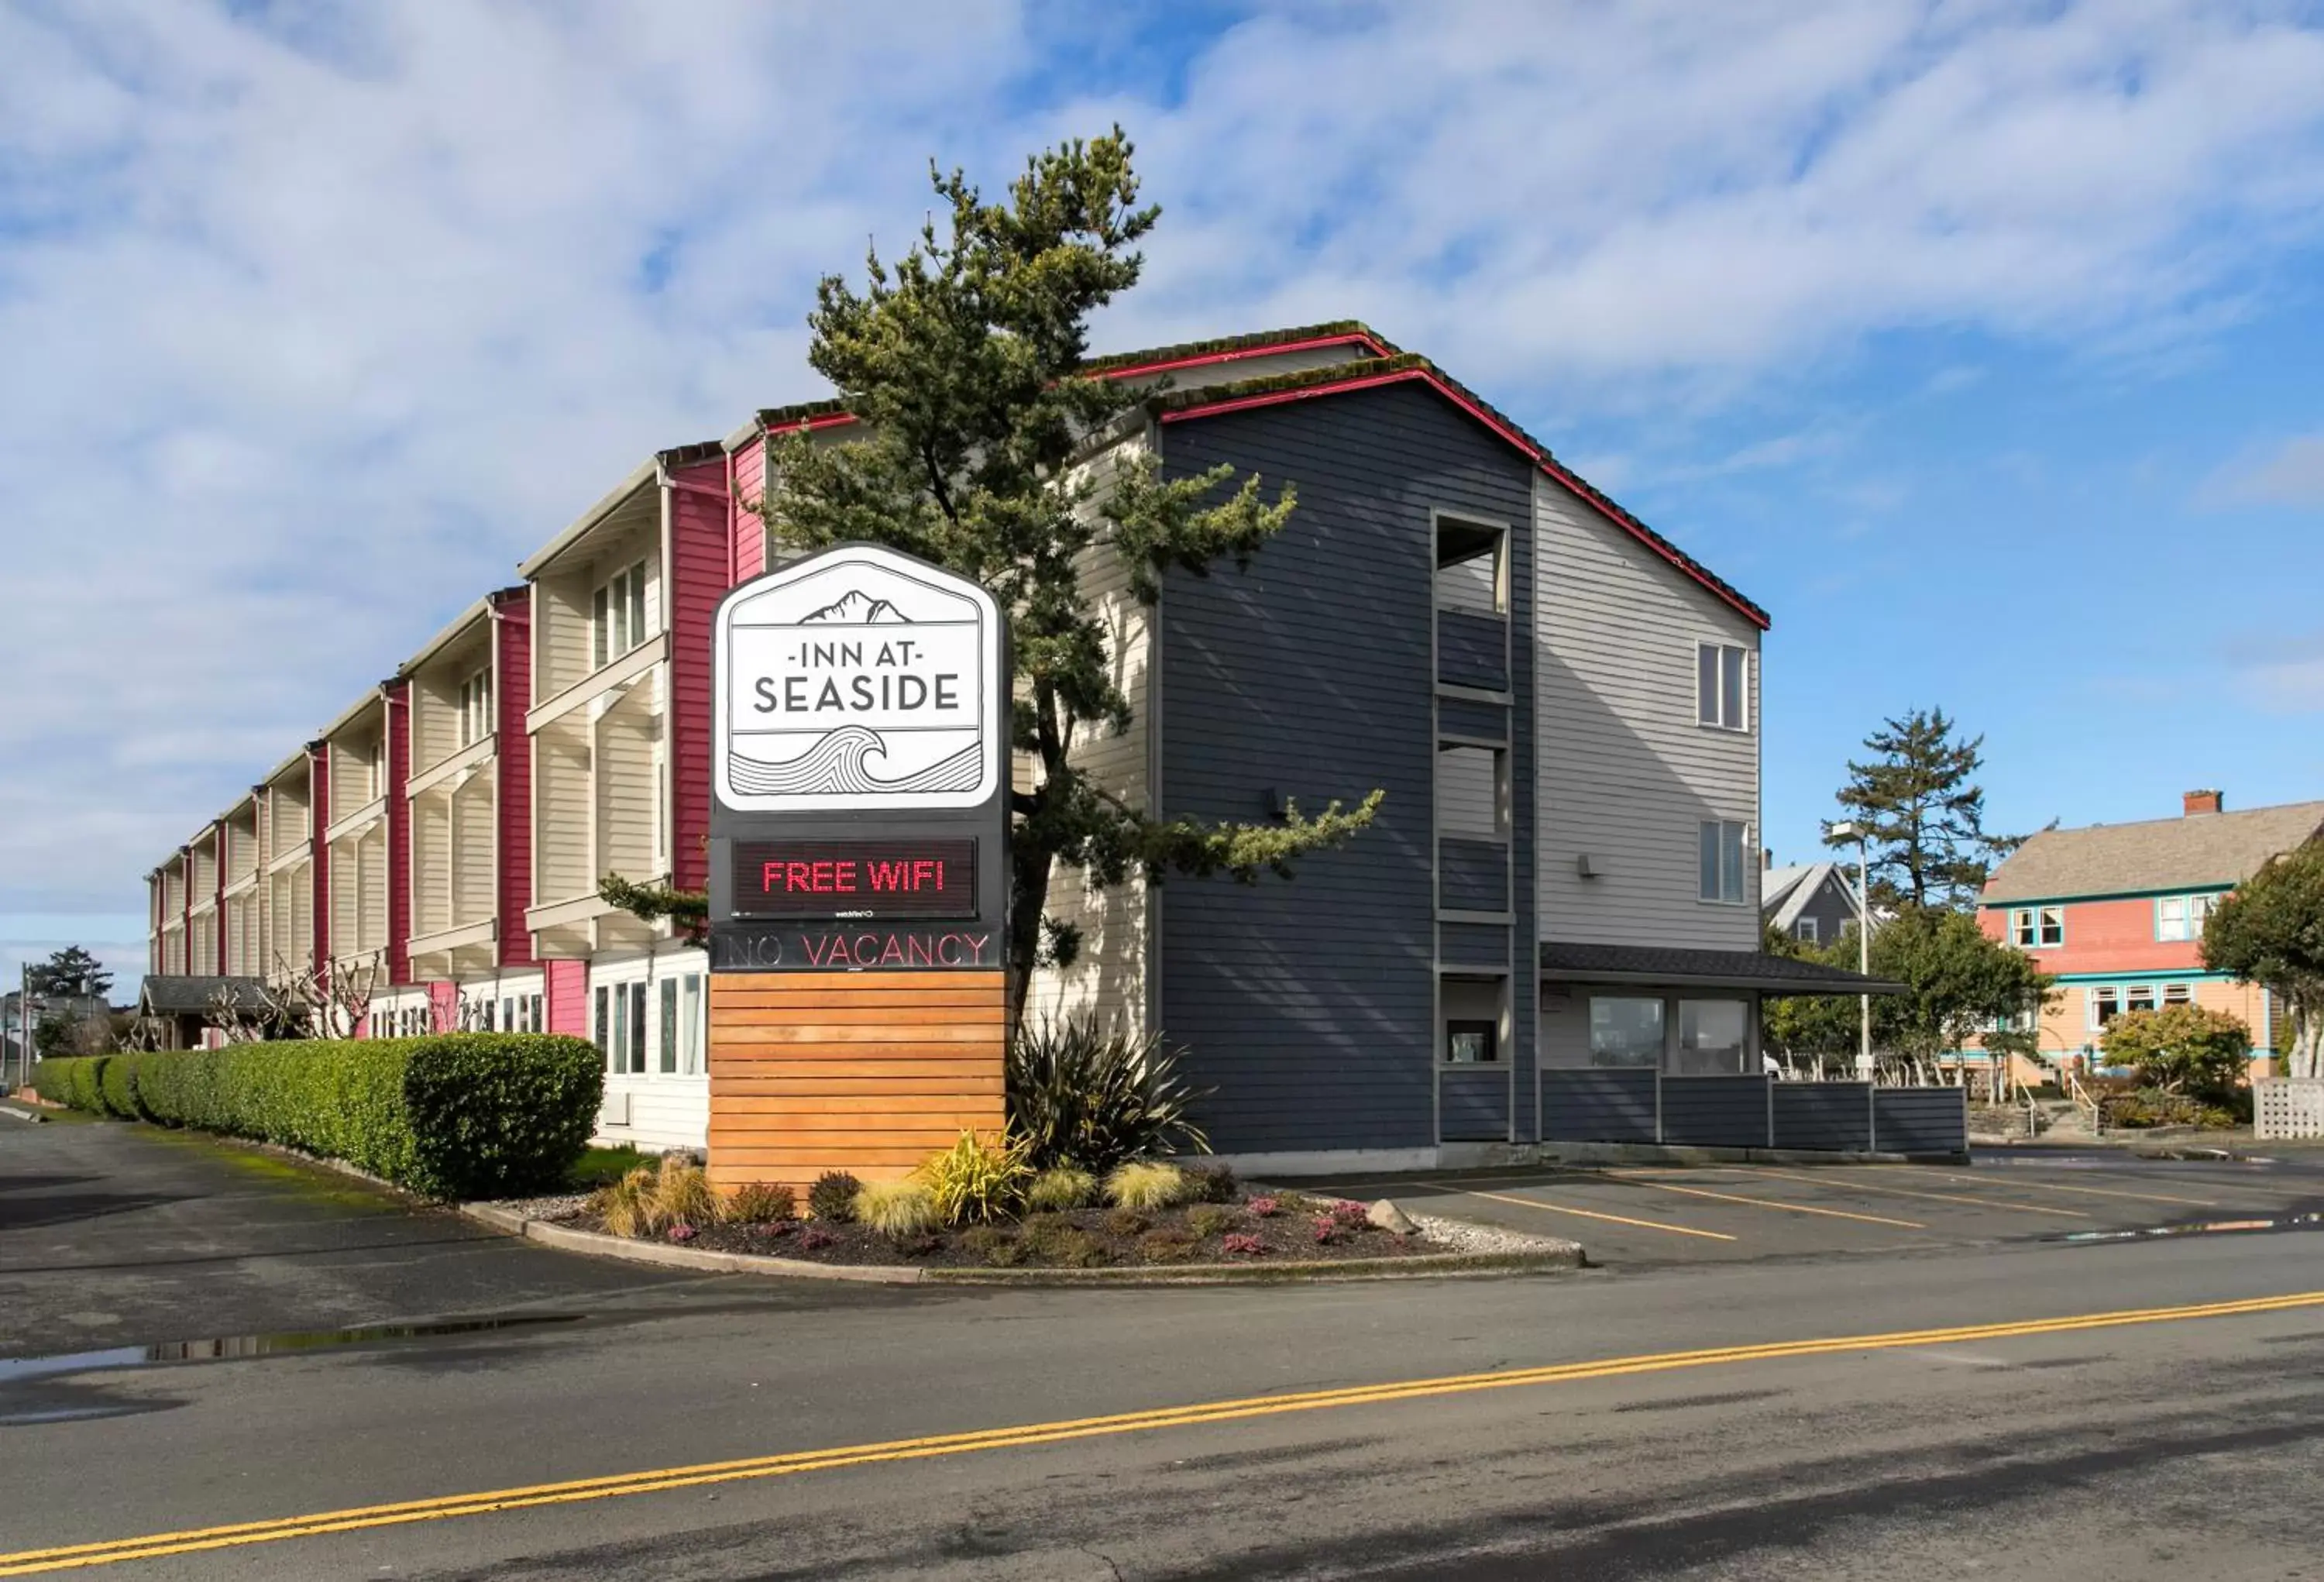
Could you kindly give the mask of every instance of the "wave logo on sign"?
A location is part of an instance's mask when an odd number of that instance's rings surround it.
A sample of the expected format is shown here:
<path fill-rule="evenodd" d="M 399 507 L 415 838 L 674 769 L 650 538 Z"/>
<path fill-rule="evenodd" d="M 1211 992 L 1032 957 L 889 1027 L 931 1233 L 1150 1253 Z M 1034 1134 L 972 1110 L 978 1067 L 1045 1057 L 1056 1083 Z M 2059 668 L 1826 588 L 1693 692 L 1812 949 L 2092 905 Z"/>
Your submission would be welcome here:
<path fill-rule="evenodd" d="M 717 794 L 727 806 L 743 810 L 812 812 L 881 808 L 967 808 L 983 804 L 997 790 L 1000 756 L 1000 623 L 996 606 L 982 587 L 911 558 L 872 546 L 850 546 L 804 560 L 740 587 L 722 606 L 717 635 Z"/>

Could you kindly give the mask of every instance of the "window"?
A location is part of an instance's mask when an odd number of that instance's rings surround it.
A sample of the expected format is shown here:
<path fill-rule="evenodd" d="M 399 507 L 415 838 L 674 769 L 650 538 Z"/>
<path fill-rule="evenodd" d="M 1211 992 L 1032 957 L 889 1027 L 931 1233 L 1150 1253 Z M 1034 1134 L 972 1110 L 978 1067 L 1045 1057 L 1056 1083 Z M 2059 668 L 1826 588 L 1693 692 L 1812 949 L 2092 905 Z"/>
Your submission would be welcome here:
<path fill-rule="evenodd" d="M 501 1001 L 501 1018 L 503 1029 L 510 1032 L 530 1031 L 529 1028 L 520 1029 L 517 1008 L 521 1002 L 514 997 L 503 997 Z"/>
<path fill-rule="evenodd" d="M 600 985 L 595 991 L 595 1041 L 606 1055 L 608 1072 L 619 1072 L 623 1069 L 613 1046 L 613 1026 L 611 1016 L 611 991 L 609 986 Z"/>
<path fill-rule="evenodd" d="M 2192 984 L 2188 982 L 2161 983 L 2151 982 L 2119 985 L 2093 985 L 2086 989 L 2086 1027 L 2092 1032 L 2100 1031 L 2117 1015 L 2131 1012 L 2150 1012 L 2171 1006 L 2193 1004 Z"/>
<path fill-rule="evenodd" d="M 2063 907 L 2017 908 L 2011 914 L 2010 939 L 2020 948 L 2030 949 L 2061 946 L 2064 940 Z"/>
<path fill-rule="evenodd" d="M 1820 943 L 1820 923 L 1818 919 L 1811 916 L 1803 916 L 1795 921 L 1793 932 L 1796 939 L 1812 944 Z"/>
<path fill-rule="evenodd" d="M 538 994 L 530 996 L 527 1013 L 527 1024 L 525 1032 L 547 1032 L 543 1011 L 543 996 Z"/>
<path fill-rule="evenodd" d="M 1446 744 L 1439 745 L 1436 760 L 1437 822 L 1440 835 L 1472 839 L 1502 839 L 1508 836 L 1507 753 L 1489 747 Z"/>
<path fill-rule="evenodd" d="M 598 986 L 595 992 L 596 1041 L 606 1055 L 609 1074 L 643 1075 L 647 1070 L 647 985 L 640 981 Z"/>
<path fill-rule="evenodd" d="M 1672 1068 L 1673 1074 L 1682 1076 L 1744 1074 L 1749 1005 L 1742 1000 L 1684 1000 L 1680 1003 L 1679 1040 Z"/>
<path fill-rule="evenodd" d="M 674 977 L 661 979 L 659 985 L 660 1015 L 659 1070 L 666 1074 L 676 1074 L 678 1069 L 679 1025 L 679 981 Z"/>
<path fill-rule="evenodd" d="M 1590 1002 L 1591 1064 L 1595 1067 L 1656 1069 L 1661 1063 L 1664 1041 L 1664 1003 L 1660 998 L 1592 996 Z"/>
<path fill-rule="evenodd" d="M 476 1012 L 480 1024 L 479 1030 L 487 1032 L 495 1031 L 495 1003 L 487 997 L 477 1005 Z"/>
<path fill-rule="evenodd" d="M 487 665 L 461 682 L 458 695 L 459 745 L 464 748 L 493 734 L 491 667 Z"/>
<path fill-rule="evenodd" d="M 628 1069 L 633 1074 L 643 1074 L 647 1069 L 647 985 L 642 982 L 617 985 L 617 995 L 626 990 Z"/>
<path fill-rule="evenodd" d="M 2220 899 L 2216 893 L 2158 898 L 2155 903 L 2155 939 L 2159 941 L 2190 941 L 2200 939 L 2209 917 Z"/>
<path fill-rule="evenodd" d="M 644 640 L 646 563 L 642 560 L 619 571 L 596 588 L 593 600 L 593 666 L 599 669 L 627 653 Z"/>
<path fill-rule="evenodd" d="M 1499 528 L 1446 518 L 1439 520 L 1436 530 L 1435 604 L 1437 607 L 1494 618 L 1507 613 L 1507 589 L 1503 564 L 1504 534 Z"/>
<path fill-rule="evenodd" d="M 1448 1063 L 1459 1065 L 1490 1063 L 1497 1061 L 1497 1023 L 1489 1020 L 1456 1020 L 1446 1022 L 1447 1043 L 1444 1057 Z"/>
<path fill-rule="evenodd" d="M 706 1040 L 706 1004 L 703 975 L 688 974 L 682 978 L 679 1072 L 685 1075 L 700 1075 L 705 1069 L 704 1057 Z"/>
<path fill-rule="evenodd" d="M 1698 644 L 1698 723 L 1703 726 L 1739 731 L 1748 729 L 1748 651 L 1739 645 Z"/>
<path fill-rule="evenodd" d="M 1737 821 L 1704 821 L 1700 827 L 1699 897 L 1704 901 L 1740 904 L 1745 899 L 1745 856 L 1748 846 L 1748 826 Z"/>

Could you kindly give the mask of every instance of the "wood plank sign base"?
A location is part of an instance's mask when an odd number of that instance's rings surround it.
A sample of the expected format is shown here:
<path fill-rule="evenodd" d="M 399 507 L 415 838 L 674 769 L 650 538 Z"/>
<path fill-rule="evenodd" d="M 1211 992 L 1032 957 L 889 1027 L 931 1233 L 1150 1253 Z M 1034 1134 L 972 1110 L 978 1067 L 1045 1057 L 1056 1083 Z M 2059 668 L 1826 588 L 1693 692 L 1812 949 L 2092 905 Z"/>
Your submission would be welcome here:
<path fill-rule="evenodd" d="M 966 1130 L 995 1135 L 1004 1127 L 1003 1065 L 1007 1035 L 1006 973 L 947 971 L 928 973 L 735 973 L 712 976 L 708 1043 L 710 1180 L 724 1192 L 752 1182 L 788 1183 L 803 1203 L 816 1177 L 842 1169 L 865 1180 L 899 1179 Z"/>

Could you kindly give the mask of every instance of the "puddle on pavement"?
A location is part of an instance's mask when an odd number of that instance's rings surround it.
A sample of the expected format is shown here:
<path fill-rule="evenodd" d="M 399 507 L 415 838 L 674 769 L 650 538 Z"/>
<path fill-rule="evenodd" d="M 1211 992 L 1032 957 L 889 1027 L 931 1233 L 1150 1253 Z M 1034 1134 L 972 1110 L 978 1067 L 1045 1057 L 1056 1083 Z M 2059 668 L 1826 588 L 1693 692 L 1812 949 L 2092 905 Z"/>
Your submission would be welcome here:
<path fill-rule="evenodd" d="M 293 1331 L 108 1348 L 49 1355 L 0 1359 L 0 1385 L 81 1373 L 182 1363 L 253 1358 L 382 1342 L 474 1335 L 580 1321 L 581 1313 L 484 1317 L 421 1322 L 371 1325 L 324 1330 Z"/>
<path fill-rule="evenodd" d="M 2300 1232 L 2324 1229 L 2324 1213 L 2310 1212 L 2270 1217 L 2208 1221 L 2146 1228 L 2064 1233 L 2043 1239 L 2069 1244 L 2110 1243 L 2210 1235 Z"/>

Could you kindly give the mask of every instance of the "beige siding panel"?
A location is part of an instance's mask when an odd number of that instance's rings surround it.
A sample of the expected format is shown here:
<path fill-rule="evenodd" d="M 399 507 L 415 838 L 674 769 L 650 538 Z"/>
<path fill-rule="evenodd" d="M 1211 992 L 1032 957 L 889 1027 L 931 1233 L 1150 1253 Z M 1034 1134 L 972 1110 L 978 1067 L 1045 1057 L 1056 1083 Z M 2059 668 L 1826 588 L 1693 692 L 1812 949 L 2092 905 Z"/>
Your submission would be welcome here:
<path fill-rule="evenodd" d="M 1758 940 L 1758 632 L 1749 622 L 1558 484 L 1541 476 L 1535 481 L 1537 580 L 1537 769 L 1540 932 L 1545 939 L 1734 949 L 1756 949 Z M 1740 644 L 1751 652 L 1749 733 L 1705 728 L 1695 722 L 1695 650 L 1699 641 Z M 1699 825 L 1713 819 L 1750 824 L 1744 905 L 1709 903 L 1698 900 Z M 1587 854 L 1601 876 L 1580 878 L 1576 859 Z"/>
<path fill-rule="evenodd" d="M 531 763 L 534 800 L 534 855 L 533 901 L 536 905 L 569 900 L 595 890 L 590 866 L 590 752 L 581 733 L 586 726 L 570 715 L 533 737 Z"/>
<path fill-rule="evenodd" d="M 448 800 L 453 805 L 452 833 L 455 841 L 449 888 L 451 893 L 451 927 L 466 926 L 489 920 L 495 911 L 495 791 L 497 766 L 488 763 L 457 788 Z"/>
<path fill-rule="evenodd" d="M 653 678 L 644 678 L 595 723 L 597 869 L 640 880 L 655 875 L 653 818 L 656 801 L 654 748 L 661 721 L 650 709 L 655 685 Z"/>

